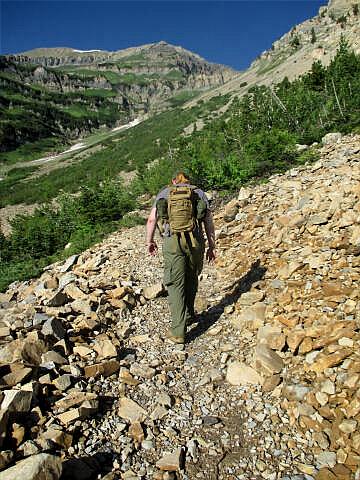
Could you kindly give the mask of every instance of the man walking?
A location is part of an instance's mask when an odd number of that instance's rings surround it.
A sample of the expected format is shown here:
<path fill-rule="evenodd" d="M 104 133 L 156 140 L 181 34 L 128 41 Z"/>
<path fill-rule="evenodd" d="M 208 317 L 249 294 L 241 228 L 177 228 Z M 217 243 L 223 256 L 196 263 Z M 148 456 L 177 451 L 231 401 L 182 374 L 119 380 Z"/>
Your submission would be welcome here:
<path fill-rule="evenodd" d="M 158 222 L 162 222 L 161 229 L 163 238 L 164 276 L 164 283 L 167 287 L 169 296 L 169 303 L 172 319 L 171 328 L 167 337 L 174 343 L 185 343 L 186 325 L 191 323 L 195 317 L 194 302 L 198 287 L 198 275 L 202 272 L 205 243 L 202 226 L 204 225 L 208 244 L 206 257 L 209 262 L 215 260 L 215 237 L 213 221 L 208 200 L 204 192 L 191 184 L 184 172 L 178 172 L 173 178 L 170 186 L 163 189 L 157 196 L 147 222 L 146 231 L 146 241 L 148 253 L 153 256 L 157 254 L 157 246 L 154 240 L 155 229 Z"/>

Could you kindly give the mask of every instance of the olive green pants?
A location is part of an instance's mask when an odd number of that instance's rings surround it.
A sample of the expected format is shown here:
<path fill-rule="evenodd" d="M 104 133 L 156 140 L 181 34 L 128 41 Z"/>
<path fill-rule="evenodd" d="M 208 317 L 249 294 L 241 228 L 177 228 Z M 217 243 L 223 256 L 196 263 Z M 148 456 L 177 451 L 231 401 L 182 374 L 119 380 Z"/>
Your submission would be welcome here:
<path fill-rule="evenodd" d="M 172 319 L 171 329 L 172 335 L 184 338 L 186 331 L 186 324 L 194 315 L 194 302 L 198 287 L 198 276 L 202 270 L 205 245 L 203 240 L 195 238 L 195 246 L 193 246 L 190 237 L 187 233 L 184 239 L 182 236 L 174 235 L 164 239 L 163 247 L 164 267 L 164 283 L 167 288 L 169 297 L 169 303 Z"/>

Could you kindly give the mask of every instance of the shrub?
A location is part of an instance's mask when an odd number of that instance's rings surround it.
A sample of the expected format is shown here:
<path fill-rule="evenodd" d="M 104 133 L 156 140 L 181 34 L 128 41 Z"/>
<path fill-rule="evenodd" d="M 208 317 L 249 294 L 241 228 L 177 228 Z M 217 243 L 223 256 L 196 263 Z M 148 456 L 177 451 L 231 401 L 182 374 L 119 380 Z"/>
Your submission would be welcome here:
<path fill-rule="evenodd" d="M 299 36 L 297 35 L 296 35 L 291 39 L 290 43 L 291 44 L 289 45 L 295 49 L 297 49 L 301 45 Z"/>
<path fill-rule="evenodd" d="M 347 17 L 344 15 L 341 16 L 337 18 L 336 23 L 340 24 L 342 28 L 344 27 L 347 22 Z"/>
<path fill-rule="evenodd" d="M 311 43 L 313 44 L 315 43 L 317 39 L 316 34 L 314 28 L 315 27 L 312 27 L 311 32 Z"/>
<path fill-rule="evenodd" d="M 244 156 L 249 164 L 253 166 L 253 174 L 257 176 L 269 175 L 274 172 L 281 171 L 289 167 L 294 161 L 296 157 L 296 151 L 295 147 L 297 136 L 286 131 L 275 129 L 272 130 L 260 132 L 252 136 L 244 146 Z"/>
<path fill-rule="evenodd" d="M 121 219 L 126 212 L 135 208 L 136 203 L 134 197 L 129 193 L 123 189 L 121 183 L 118 181 L 105 181 L 97 186 L 84 186 L 81 191 L 78 201 L 80 211 L 91 224 L 103 222 L 115 221 Z"/>

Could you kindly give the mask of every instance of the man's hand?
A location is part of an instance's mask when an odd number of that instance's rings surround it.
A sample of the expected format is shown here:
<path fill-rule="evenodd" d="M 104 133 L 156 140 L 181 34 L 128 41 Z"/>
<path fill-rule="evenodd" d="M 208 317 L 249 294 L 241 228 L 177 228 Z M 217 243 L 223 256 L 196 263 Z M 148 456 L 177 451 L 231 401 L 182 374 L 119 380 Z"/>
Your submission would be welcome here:
<path fill-rule="evenodd" d="M 206 254 L 206 258 L 209 263 L 213 263 L 216 258 L 216 256 L 215 247 L 209 247 L 207 250 Z"/>
<path fill-rule="evenodd" d="M 153 241 L 147 245 L 147 248 L 149 255 L 154 256 L 156 256 L 158 249 L 157 244 Z"/>

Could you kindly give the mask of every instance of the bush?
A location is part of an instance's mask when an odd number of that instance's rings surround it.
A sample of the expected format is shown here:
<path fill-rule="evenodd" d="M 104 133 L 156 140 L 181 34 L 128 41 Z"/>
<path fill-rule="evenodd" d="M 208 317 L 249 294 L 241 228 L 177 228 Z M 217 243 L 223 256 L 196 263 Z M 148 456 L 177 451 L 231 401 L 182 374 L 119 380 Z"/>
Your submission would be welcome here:
<path fill-rule="evenodd" d="M 57 207 L 49 206 L 37 209 L 31 216 L 18 215 L 11 221 L 12 233 L 8 240 L 0 237 L 0 243 L 6 253 L 6 258 L 14 259 L 23 258 L 40 258 L 52 255 L 62 249 L 69 241 L 73 242 L 75 237 L 80 243 L 88 245 L 90 240 L 84 242 L 84 238 L 91 238 L 93 234 L 96 236 L 98 226 L 104 230 L 108 224 L 121 219 L 126 212 L 135 208 L 136 204 L 134 196 L 130 192 L 126 192 L 119 181 L 105 181 L 99 186 L 86 186 L 82 188 L 78 196 L 72 196 L 68 194 L 64 194 L 59 198 Z"/>
<path fill-rule="evenodd" d="M 316 41 L 317 40 L 316 35 L 314 28 L 315 27 L 312 27 L 311 32 L 311 42 L 313 45 Z"/>
<path fill-rule="evenodd" d="M 254 175 L 259 176 L 269 175 L 275 172 L 284 170 L 290 166 L 294 161 L 296 157 L 296 151 L 295 147 L 297 135 L 282 130 L 272 129 L 272 130 L 260 132 L 252 136 L 244 146 L 244 155 L 248 164 L 253 165 Z"/>
<path fill-rule="evenodd" d="M 136 204 L 134 197 L 123 189 L 120 182 L 116 181 L 104 181 L 98 186 L 86 186 L 82 188 L 78 201 L 80 213 L 83 214 L 90 224 L 94 224 L 100 222 L 104 222 L 115 221 L 121 219 L 125 213 L 135 208 Z"/>
<path fill-rule="evenodd" d="M 297 49 L 301 45 L 299 36 L 297 35 L 296 35 L 291 39 L 290 43 L 291 47 L 294 47 L 292 48 Z"/>

